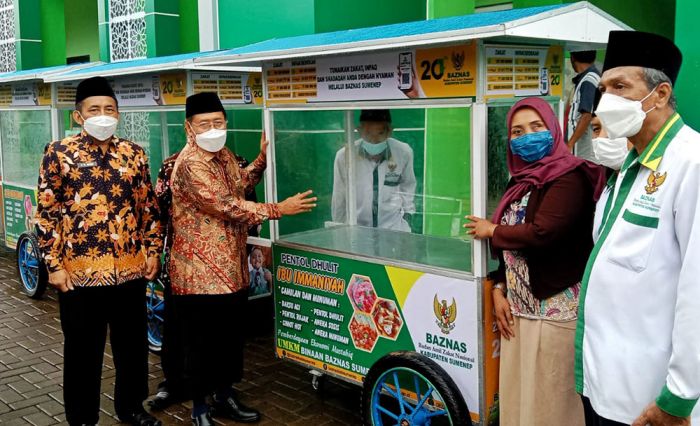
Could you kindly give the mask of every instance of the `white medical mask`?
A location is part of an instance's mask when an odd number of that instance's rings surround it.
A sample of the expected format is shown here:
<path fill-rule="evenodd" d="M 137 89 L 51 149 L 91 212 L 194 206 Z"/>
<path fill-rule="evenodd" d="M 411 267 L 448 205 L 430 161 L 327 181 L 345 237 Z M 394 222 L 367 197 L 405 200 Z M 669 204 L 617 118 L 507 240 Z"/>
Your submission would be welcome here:
<path fill-rule="evenodd" d="M 227 133 L 226 129 L 215 129 L 213 128 L 208 131 L 197 135 L 195 140 L 198 146 L 204 150 L 213 153 L 220 151 L 225 145 Z"/>
<path fill-rule="evenodd" d="M 629 152 L 627 145 L 627 138 L 619 138 L 613 139 L 600 137 L 592 139 L 594 155 L 597 163 L 614 170 L 620 170 L 625 159 Z"/>
<path fill-rule="evenodd" d="M 118 124 L 118 119 L 114 117 L 103 115 L 86 118 L 84 120 L 83 127 L 87 134 L 99 141 L 105 141 L 114 135 Z"/>
<path fill-rule="evenodd" d="M 628 99 L 623 97 L 607 93 L 603 93 L 598 107 L 594 113 L 600 118 L 603 127 L 612 139 L 633 137 L 640 131 L 647 114 L 652 111 L 655 107 L 647 111 L 643 110 L 642 102 L 648 98 L 656 89 L 655 87 L 649 94 L 642 99 L 637 101 Z"/>
<path fill-rule="evenodd" d="M 362 146 L 365 151 L 371 156 L 376 156 L 382 154 L 387 148 L 388 144 L 386 140 L 382 142 L 376 143 L 371 143 L 365 140 L 362 140 Z"/>

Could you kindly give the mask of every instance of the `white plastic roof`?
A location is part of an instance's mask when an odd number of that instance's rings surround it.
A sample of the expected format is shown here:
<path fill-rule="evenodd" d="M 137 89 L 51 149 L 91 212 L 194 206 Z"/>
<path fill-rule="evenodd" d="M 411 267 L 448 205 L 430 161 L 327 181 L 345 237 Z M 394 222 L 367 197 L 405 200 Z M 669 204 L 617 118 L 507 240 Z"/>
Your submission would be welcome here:
<path fill-rule="evenodd" d="M 310 57 L 402 48 L 414 46 L 454 43 L 474 39 L 494 39 L 513 42 L 523 41 L 564 42 L 569 50 L 604 48 L 607 42 L 609 32 L 615 30 L 632 30 L 632 28 L 586 1 L 571 4 L 536 7 L 492 12 L 359 29 L 270 40 L 242 47 L 214 53 L 194 60 L 194 67 L 210 67 L 216 65 L 238 65 L 261 66 L 263 62 L 293 58 Z"/>

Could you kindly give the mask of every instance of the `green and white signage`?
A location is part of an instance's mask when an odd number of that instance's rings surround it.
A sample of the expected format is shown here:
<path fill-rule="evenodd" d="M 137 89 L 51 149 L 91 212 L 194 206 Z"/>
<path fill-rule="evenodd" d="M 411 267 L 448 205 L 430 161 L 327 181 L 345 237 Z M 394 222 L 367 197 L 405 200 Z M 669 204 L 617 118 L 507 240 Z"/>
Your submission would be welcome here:
<path fill-rule="evenodd" d="M 276 324 L 276 348 L 278 356 L 361 383 L 372 365 L 383 356 L 392 351 L 403 350 L 415 351 L 437 362 L 453 379 L 461 390 L 468 407 L 479 408 L 479 391 L 478 288 L 474 282 L 292 249 L 274 245 Z"/>

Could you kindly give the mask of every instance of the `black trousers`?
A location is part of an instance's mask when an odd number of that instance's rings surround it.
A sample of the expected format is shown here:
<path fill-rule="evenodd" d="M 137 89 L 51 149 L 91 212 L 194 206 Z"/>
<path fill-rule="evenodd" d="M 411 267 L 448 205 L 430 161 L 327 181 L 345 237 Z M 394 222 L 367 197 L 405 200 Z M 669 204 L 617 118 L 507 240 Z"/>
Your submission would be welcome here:
<path fill-rule="evenodd" d="M 164 287 L 164 309 L 163 336 L 161 352 L 161 364 L 163 371 L 165 380 L 159 384 L 159 388 L 164 387 L 172 394 L 176 396 L 180 396 L 184 394 L 183 374 L 183 360 L 184 356 L 181 339 L 175 324 L 174 307 L 172 301 L 172 291 L 168 274 L 164 271 L 161 277 Z"/>
<path fill-rule="evenodd" d="M 584 409 L 585 420 L 586 426 L 629 426 L 622 423 L 606 419 L 597 414 L 593 408 L 588 397 L 582 396 L 582 400 Z"/>
<path fill-rule="evenodd" d="M 245 338 L 245 309 L 248 295 L 246 289 L 233 294 L 219 295 L 173 295 L 171 299 L 173 308 L 172 316 L 174 329 L 176 330 L 182 346 L 182 357 L 183 387 L 188 393 L 184 396 L 194 399 L 202 399 L 213 392 L 229 388 L 235 383 L 241 381 L 243 374 L 243 362 Z"/>
<path fill-rule="evenodd" d="M 64 336 L 64 387 L 63 391 L 66 415 L 69 425 L 98 423 L 101 387 L 101 377 L 107 332 L 109 327 L 113 359 L 116 371 L 114 402 L 117 415 L 123 418 L 133 412 L 143 408 L 142 403 L 148 395 L 148 356 L 145 293 L 146 280 L 137 280 L 114 286 L 92 287 L 77 287 L 72 291 L 59 294 L 61 324 Z"/>

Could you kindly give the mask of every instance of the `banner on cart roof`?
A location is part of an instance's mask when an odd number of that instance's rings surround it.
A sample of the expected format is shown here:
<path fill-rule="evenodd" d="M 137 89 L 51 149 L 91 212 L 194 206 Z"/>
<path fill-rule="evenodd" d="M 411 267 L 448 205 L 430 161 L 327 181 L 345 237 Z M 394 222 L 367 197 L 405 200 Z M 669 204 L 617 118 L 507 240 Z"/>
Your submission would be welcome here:
<path fill-rule="evenodd" d="M 0 106 L 4 107 L 17 106 L 47 106 L 51 105 L 51 84 L 34 82 L 23 82 L 3 85 L 0 85 Z"/>
<path fill-rule="evenodd" d="M 179 105 L 184 105 L 187 94 L 187 76 L 185 72 L 156 74 L 111 79 L 111 83 L 120 107 L 141 107 Z M 74 108 L 76 89 L 79 82 L 71 81 L 57 83 L 57 102 L 58 106 Z"/>
<path fill-rule="evenodd" d="M 278 356 L 327 372 L 360 384 L 374 363 L 390 352 L 403 350 L 416 352 L 438 363 L 456 383 L 472 412 L 472 419 L 479 420 L 480 364 L 478 322 L 479 309 L 478 288 L 474 282 L 281 247 L 273 246 L 274 265 L 276 324 L 276 349 Z"/>
<path fill-rule="evenodd" d="M 62 82 L 56 83 L 57 100 L 56 101 L 57 105 L 64 107 L 68 107 L 73 108 L 75 104 L 76 89 L 79 82 L 75 81 L 69 81 L 67 82 Z"/>
<path fill-rule="evenodd" d="M 452 46 L 421 49 L 409 49 L 398 51 L 317 58 L 266 63 L 263 68 L 267 86 L 267 101 L 273 103 L 296 102 L 323 102 L 365 100 L 390 100 L 420 98 L 476 97 L 476 42 Z"/>
<path fill-rule="evenodd" d="M 182 73 L 166 74 L 142 76 L 126 78 L 118 78 L 113 81 L 112 85 L 120 107 L 133 107 L 177 105 L 184 105 L 187 94 L 187 78 L 186 73 Z"/>
<path fill-rule="evenodd" d="M 547 96 L 562 96 L 564 59 L 562 46 L 539 47 L 535 46 L 486 46 L 486 75 L 484 91 L 486 98 L 503 97 Z"/>
<path fill-rule="evenodd" d="M 228 73 L 206 72 L 193 72 L 192 77 L 193 93 L 210 92 L 217 93 L 223 104 L 251 104 L 262 105 L 262 73 Z"/>

